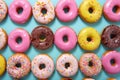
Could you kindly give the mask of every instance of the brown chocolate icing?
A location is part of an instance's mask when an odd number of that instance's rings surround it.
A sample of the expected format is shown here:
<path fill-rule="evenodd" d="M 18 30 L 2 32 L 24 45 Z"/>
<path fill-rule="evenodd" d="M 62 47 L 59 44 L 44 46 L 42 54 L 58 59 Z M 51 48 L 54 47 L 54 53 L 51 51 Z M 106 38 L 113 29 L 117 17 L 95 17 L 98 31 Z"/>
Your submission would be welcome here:
<path fill-rule="evenodd" d="M 36 27 L 32 32 L 31 35 L 32 39 L 32 43 L 35 48 L 42 50 L 49 49 L 47 48 L 51 47 L 54 41 L 54 35 L 51 29 L 45 26 L 40 26 Z"/>
<path fill-rule="evenodd" d="M 120 28 L 118 26 L 114 25 L 110 25 L 106 27 L 103 31 L 102 35 L 101 36 L 102 44 L 107 47 L 112 49 L 120 47 Z"/>

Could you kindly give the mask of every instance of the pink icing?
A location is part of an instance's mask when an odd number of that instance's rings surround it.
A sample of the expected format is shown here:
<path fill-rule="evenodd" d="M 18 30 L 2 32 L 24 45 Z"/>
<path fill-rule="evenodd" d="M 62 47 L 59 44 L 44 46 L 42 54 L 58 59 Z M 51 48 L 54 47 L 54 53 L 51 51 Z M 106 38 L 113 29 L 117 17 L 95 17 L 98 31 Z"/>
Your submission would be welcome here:
<path fill-rule="evenodd" d="M 73 49 L 76 45 L 77 41 L 77 37 L 75 32 L 70 28 L 66 26 L 65 26 L 61 28 L 56 31 L 55 36 L 55 43 L 57 47 L 64 51 L 69 51 Z M 64 42 L 63 37 L 66 36 L 67 36 L 68 40 L 67 42 Z"/>
<path fill-rule="evenodd" d="M 32 11 L 30 3 L 29 4 L 28 0 L 14 0 L 11 4 L 9 8 L 9 15 L 12 20 L 17 23 L 22 24 L 27 22 L 31 14 L 31 9 Z M 19 8 L 23 8 L 23 12 L 20 14 L 18 14 L 17 9 Z"/>
<path fill-rule="evenodd" d="M 114 7 L 115 6 L 116 6 L 120 7 L 120 0 L 107 0 L 105 4 L 104 3 L 103 11 L 105 15 L 110 21 L 114 21 L 115 22 L 120 21 L 120 12 L 116 13 L 115 13 L 112 11 Z"/>
<path fill-rule="evenodd" d="M 111 51 L 109 52 L 102 57 L 102 63 L 105 70 L 107 72 L 110 74 L 116 74 L 120 72 L 120 53 L 119 53 L 115 51 Z M 112 59 L 116 60 L 115 61 L 115 65 L 112 65 L 110 61 Z"/>
<path fill-rule="evenodd" d="M 60 20 L 64 22 L 68 22 L 74 20 L 78 14 L 77 3 L 76 5 L 75 0 L 59 0 L 58 4 L 57 5 L 55 10 L 56 12 L 56 14 L 59 19 Z M 63 9 L 68 7 L 69 9 L 68 13 L 65 13 Z"/>
<path fill-rule="evenodd" d="M 49 78 L 52 74 L 54 70 L 54 63 L 52 59 L 48 56 L 43 54 L 41 54 L 37 56 L 32 60 L 31 66 L 32 65 L 31 69 L 33 73 L 36 77 L 40 79 L 44 79 Z M 45 66 L 45 68 L 41 69 L 39 68 L 40 64 L 44 64 Z"/>
<path fill-rule="evenodd" d="M 23 52 L 27 51 L 30 45 L 30 37 L 27 31 L 26 31 L 22 29 L 18 29 L 20 28 L 13 30 L 9 35 L 8 40 L 8 44 L 11 49 L 15 52 Z M 19 37 L 23 40 L 22 41 L 21 43 L 17 43 L 16 41 Z"/>

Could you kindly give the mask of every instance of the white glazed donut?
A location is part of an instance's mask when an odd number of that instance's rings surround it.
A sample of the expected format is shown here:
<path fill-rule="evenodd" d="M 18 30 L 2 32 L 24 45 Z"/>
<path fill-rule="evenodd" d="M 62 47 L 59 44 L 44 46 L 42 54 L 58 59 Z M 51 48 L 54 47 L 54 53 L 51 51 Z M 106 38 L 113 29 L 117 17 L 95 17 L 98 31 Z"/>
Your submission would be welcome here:
<path fill-rule="evenodd" d="M 33 7 L 33 15 L 36 21 L 43 24 L 48 24 L 49 23 L 54 19 L 55 15 L 54 7 L 50 0 L 38 0 Z M 43 15 L 42 10 L 46 10 L 46 13 L 44 14 Z"/>
<path fill-rule="evenodd" d="M 78 70 L 78 62 L 76 58 L 71 54 L 65 53 L 63 53 L 57 60 L 56 64 L 56 68 L 59 73 L 63 76 L 68 77 L 70 77 L 76 74 Z"/>
<path fill-rule="evenodd" d="M 0 0 L 0 22 L 4 20 L 3 19 L 6 17 L 8 11 L 7 10 L 7 6 L 5 2 L 3 1 L 5 0 Z"/>
<path fill-rule="evenodd" d="M 45 54 L 41 54 L 37 56 L 32 60 L 32 64 L 30 65 L 32 65 L 31 69 L 33 73 L 37 78 L 41 79 L 45 79 L 49 78 L 52 74 L 54 70 L 54 63 L 51 57 Z"/>
<path fill-rule="evenodd" d="M 4 48 L 6 46 L 7 42 L 7 35 L 5 31 L 1 28 L 0 29 L 0 50 Z"/>

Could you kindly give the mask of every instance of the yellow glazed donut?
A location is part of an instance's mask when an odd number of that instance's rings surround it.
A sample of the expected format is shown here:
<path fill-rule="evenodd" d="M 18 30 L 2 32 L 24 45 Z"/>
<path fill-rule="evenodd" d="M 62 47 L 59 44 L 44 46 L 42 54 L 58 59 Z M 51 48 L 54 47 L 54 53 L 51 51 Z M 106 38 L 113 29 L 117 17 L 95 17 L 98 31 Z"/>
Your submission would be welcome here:
<path fill-rule="evenodd" d="M 88 50 L 91 51 L 97 49 L 99 47 L 101 39 L 99 33 L 98 34 L 97 30 L 93 29 L 95 28 L 88 27 L 83 29 L 79 32 L 78 37 L 78 42 L 82 49 L 83 47 L 84 50 Z"/>
<path fill-rule="evenodd" d="M 6 65 L 6 61 L 4 57 L 1 55 L 0 56 L 0 77 L 5 71 Z"/>
<path fill-rule="evenodd" d="M 102 13 L 102 9 L 101 5 L 96 1 L 98 0 L 83 0 L 83 1 L 80 6 L 79 9 L 79 14 L 82 19 L 89 23 L 93 23 L 98 21 L 101 17 Z"/>

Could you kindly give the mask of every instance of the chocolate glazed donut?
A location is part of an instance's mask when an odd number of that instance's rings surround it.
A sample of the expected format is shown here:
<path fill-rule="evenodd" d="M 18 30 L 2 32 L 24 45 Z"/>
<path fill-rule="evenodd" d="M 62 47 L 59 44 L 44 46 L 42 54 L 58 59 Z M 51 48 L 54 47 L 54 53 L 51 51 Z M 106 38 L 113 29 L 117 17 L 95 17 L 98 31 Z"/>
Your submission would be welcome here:
<path fill-rule="evenodd" d="M 102 44 L 107 47 L 112 49 L 120 47 L 120 28 L 118 26 L 114 25 L 110 25 L 106 27 L 103 31 L 102 35 L 101 36 Z"/>
<path fill-rule="evenodd" d="M 54 41 L 54 35 L 50 28 L 49 28 L 45 26 L 40 26 L 36 27 L 32 32 L 31 35 L 32 39 L 32 43 L 35 48 L 42 50 L 49 49 L 47 48 L 51 47 Z"/>

